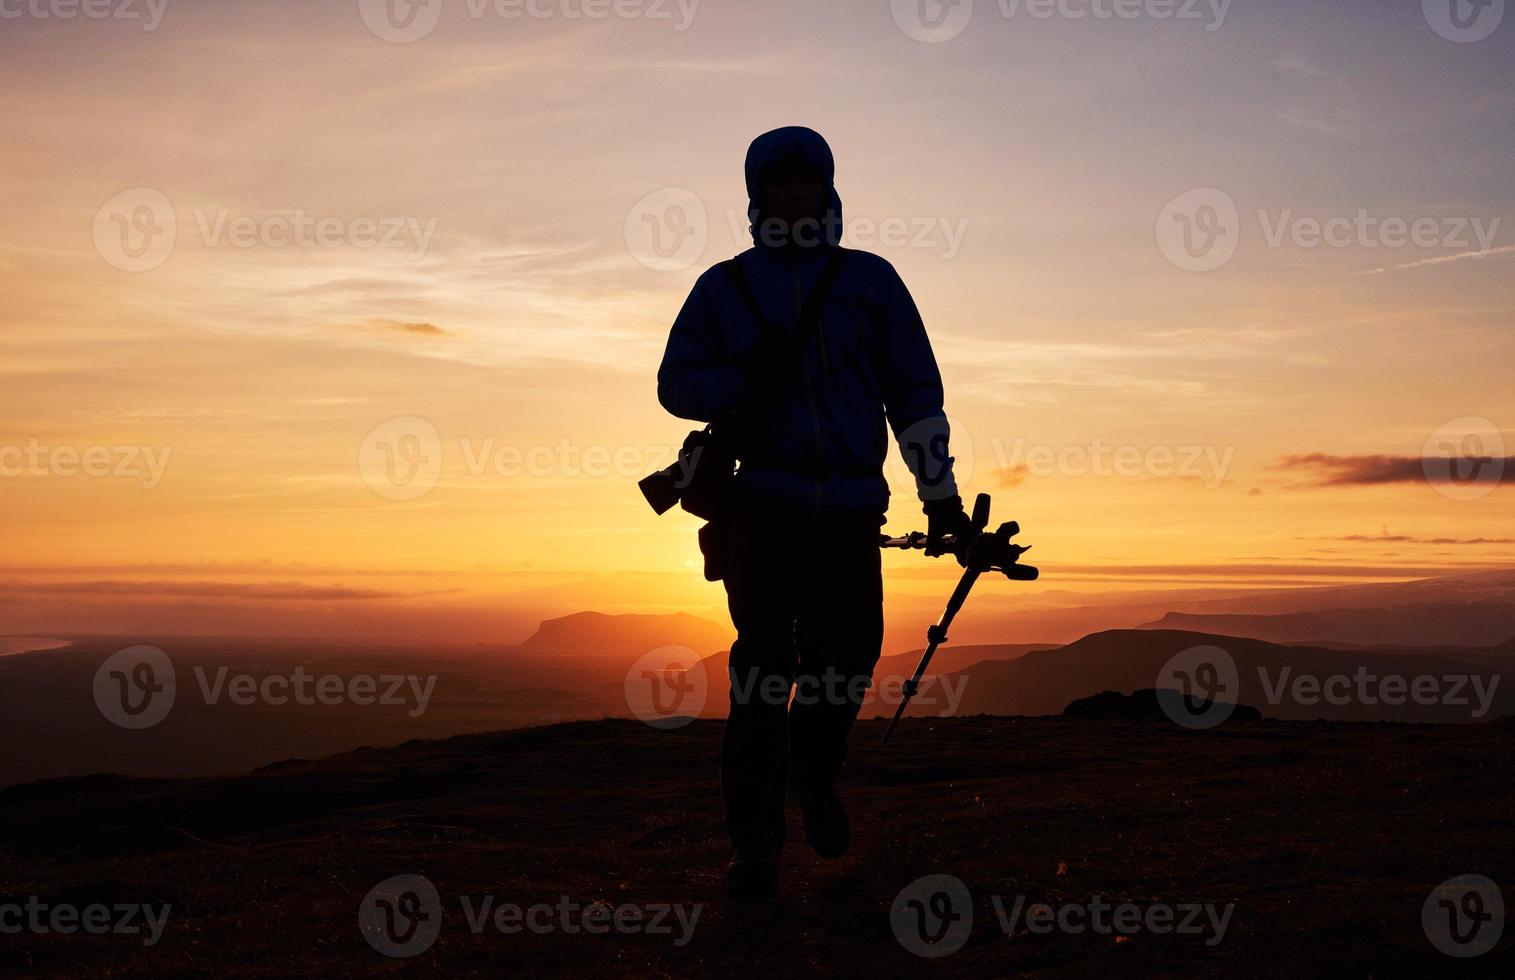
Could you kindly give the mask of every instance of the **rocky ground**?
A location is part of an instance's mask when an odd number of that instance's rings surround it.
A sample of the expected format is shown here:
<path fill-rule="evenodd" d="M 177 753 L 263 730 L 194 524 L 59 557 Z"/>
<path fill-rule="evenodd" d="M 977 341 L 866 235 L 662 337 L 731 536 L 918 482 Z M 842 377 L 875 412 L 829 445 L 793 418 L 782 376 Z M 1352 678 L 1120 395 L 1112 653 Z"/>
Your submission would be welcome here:
<path fill-rule="evenodd" d="M 715 767 L 721 724 L 704 720 L 667 733 L 630 721 L 594 722 L 369 749 L 214 780 L 144 780 L 102 776 L 34 784 L 0 791 L 0 900 L 45 923 L 60 908 L 108 907 L 113 925 L 132 907 L 157 909 L 157 943 L 139 910 L 136 932 L 0 934 L 0 974 L 25 976 L 478 975 L 878 975 L 908 970 L 991 976 L 1509 976 L 1515 966 L 1515 928 L 1480 957 L 1456 960 L 1433 946 L 1422 913 L 1435 886 L 1462 873 L 1515 885 L 1515 781 L 1510 764 L 1515 725 L 1420 726 L 1265 721 L 1194 732 L 1156 723 L 982 717 L 908 721 L 886 750 L 880 721 L 860 724 L 844 791 L 856 823 L 853 854 L 823 863 L 805 849 L 796 817 L 784 863 L 784 898 L 771 904 L 727 903 L 720 875 L 726 856 Z"/>

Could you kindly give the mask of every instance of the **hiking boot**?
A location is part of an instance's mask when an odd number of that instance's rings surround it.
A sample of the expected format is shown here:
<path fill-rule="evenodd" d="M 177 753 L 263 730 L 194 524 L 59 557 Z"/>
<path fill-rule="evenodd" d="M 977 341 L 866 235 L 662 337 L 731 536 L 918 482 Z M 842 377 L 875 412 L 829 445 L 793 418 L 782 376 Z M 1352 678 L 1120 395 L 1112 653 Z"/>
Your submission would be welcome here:
<path fill-rule="evenodd" d="M 847 853 L 850 845 L 850 829 L 847 813 L 833 787 L 828 786 L 822 789 L 809 789 L 795 792 L 801 805 L 807 842 L 820 857 L 831 859 L 839 858 Z"/>
<path fill-rule="evenodd" d="M 776 897 L 778 869 L 777 848 L 767 845 L 756 847 L 738 847 L 734 853 L 725 875 L 728 895 L 733 898 L 770 899 Z"/>

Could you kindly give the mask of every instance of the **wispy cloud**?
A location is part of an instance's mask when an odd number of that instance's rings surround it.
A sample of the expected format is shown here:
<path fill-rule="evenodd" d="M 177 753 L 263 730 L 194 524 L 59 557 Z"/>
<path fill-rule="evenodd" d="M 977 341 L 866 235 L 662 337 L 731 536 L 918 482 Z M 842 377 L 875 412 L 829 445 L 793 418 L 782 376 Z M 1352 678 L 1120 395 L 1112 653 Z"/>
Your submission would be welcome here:
<path fill-rule="evenodd" d="M 1432 475 L 1447 466 L 1427 467 L 1421 456 L 1375 455 L 1335 455 L 1318 452 L 1283 456 L 1270 465 L 1268 469 L 1297 472 L 1307 475 L 1305 481 L 1297 486 L 1327 487 L 1344 486 L 1362 486 L 1433 481 Z M 1515 472 L 1515 457 L 1483 457 L 1466 461 L 1484 466 L 1504 467 L 1502 471 Z"/>
<path fill-rule="evenodd" d="M 1356 129 L 1346 122 L 1321 118 L 1319 114 L 1290 110 L 1286 110 L 1276 114 L 1279 120 L 1294 127 L 1343 139 L 1354 139 L 1357 135 Z"/>
<path fill-rule="evenodd" d="M 1025 482 L 1029 475 L 1029 467 L 1023 463 L 1017 463 L 1012 466 L 995 469 L 992 473 L 997 487 L 1004 489 L 1013 489 Z"/>
<path fill-rule="evenodd" d="M 14 594 L 83 596 L 87 597 L 124 596 L 201 599 L 205 598 L 259 601 L 389 600 L 433 593 L 417 593 L 410 596 L 399 592 L 355 587 L 316 585 L 295 582 L 275 583 L 250 583 L 101 580 L 76 582 L 40 582 L 8 581 L 3 584 L 4 591 Z"/>
<path fill-rule="evenodd" d="M 1450 255 L 1433 257 L 1395 265 L 1367 270 L 1358 274 L 1360 276 L 1376 275 L 1391 271 L 1446 264 L 1456 262 L 1481 259 L 1491 256 L 1515 253 L 1515 244 L 1484 250 L 1472 250 Z"/>
<path fill-rule="evenodd" d="M 428 322 L 408 322 L 388 320 L 375 320 L 371 324 L 381 329 L 411 334 L 427 336 L 445 336 L 449 332 L 435 324 Z"/>
<path fill-rule="evenodd" d="M 1515 544 L 1515 538 L 1505 537 L 1474 537 L 1470 538 L 1448 537 L 1427 537 L 1403 534 L 1391 534 L 1386 530 L 1378 535 L 1355 534 L 1312 538 L 1308 540 L 1335 541 L 1361 543 L 1444 545 L 1496 545 Z"/>
<path fill-rule="evenodd" d="M 1308 77 L 1316 78 L 1325 76 L 1325 72 L 1312 62 L 1293 52 L 1287 52 L 1274 61 L 1271 67 L 1274 71 L 1299 74 Z"/>

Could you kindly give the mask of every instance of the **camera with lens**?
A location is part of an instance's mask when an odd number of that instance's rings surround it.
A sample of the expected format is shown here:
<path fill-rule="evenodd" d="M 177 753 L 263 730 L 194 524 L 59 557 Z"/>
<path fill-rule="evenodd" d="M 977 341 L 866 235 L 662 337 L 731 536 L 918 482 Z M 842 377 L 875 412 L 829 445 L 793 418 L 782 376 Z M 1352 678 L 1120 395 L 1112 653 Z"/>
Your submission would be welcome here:
<path fill-rule="evenodd" d="M 655 513 L 662 515 L 678 504 L 688 512 L 706 520 L 714 520 L 723 514 L 732 487 L 737 461 L 734 453 L 713 423 L 703 429 L 689 432 L 674 463 L 642 479 L 637 485 Z"/>

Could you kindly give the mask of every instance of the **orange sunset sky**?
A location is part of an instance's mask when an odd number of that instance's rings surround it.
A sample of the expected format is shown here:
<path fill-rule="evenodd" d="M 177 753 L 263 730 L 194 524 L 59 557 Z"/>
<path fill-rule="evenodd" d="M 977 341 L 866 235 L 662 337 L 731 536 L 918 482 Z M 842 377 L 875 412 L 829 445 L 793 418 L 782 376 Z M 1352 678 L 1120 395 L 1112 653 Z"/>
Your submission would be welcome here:
<path fill-rule="evenodd" d="M 464 0 L 419 5 L 425 36 L 391 40 L 368 2 L 167 3 L 158 20 L 20 15 L 1 20 L 0 497 L 0 632 L 154 631 L 513 641 L 545 610 L 687 611 L 722 619 L 721 590 L 700 580 L 692 517 L 652 515 L 634 486 L 689 429 L 657 406 L 654 377 L 668 326 L 698 273 L 744 247 L 742 157 L 753 135 L 783 124 L 811 125 L 834 146 L 850 244 L 884 254 L 913 289 L 940 359 L 964 488 L 995 493 L 997 518 L 1018 518 L 1044 579 L 1019 593 L 1333 583 L 1414 577 L 1508 564 L 1515 527 L 1510 486 L 1427 481 L 1420 456 L 1487 455 L 1496 468 L 1515 442 L 1514 14 L 1487 39 L 1462 44 L 1437 34 L 1419 4 L 1205 3 L 1197 18 L 1040 17 L 982 0 L 954 36 L 912 37 L 908 1 L 639 3 L 599 19 L 568 0 L 514 16 Z M 890 590 L 944 597 L 953 571 L 912 554 L 885 560 Z M 924 527 L 896 458 L 892 530 Z"/>

